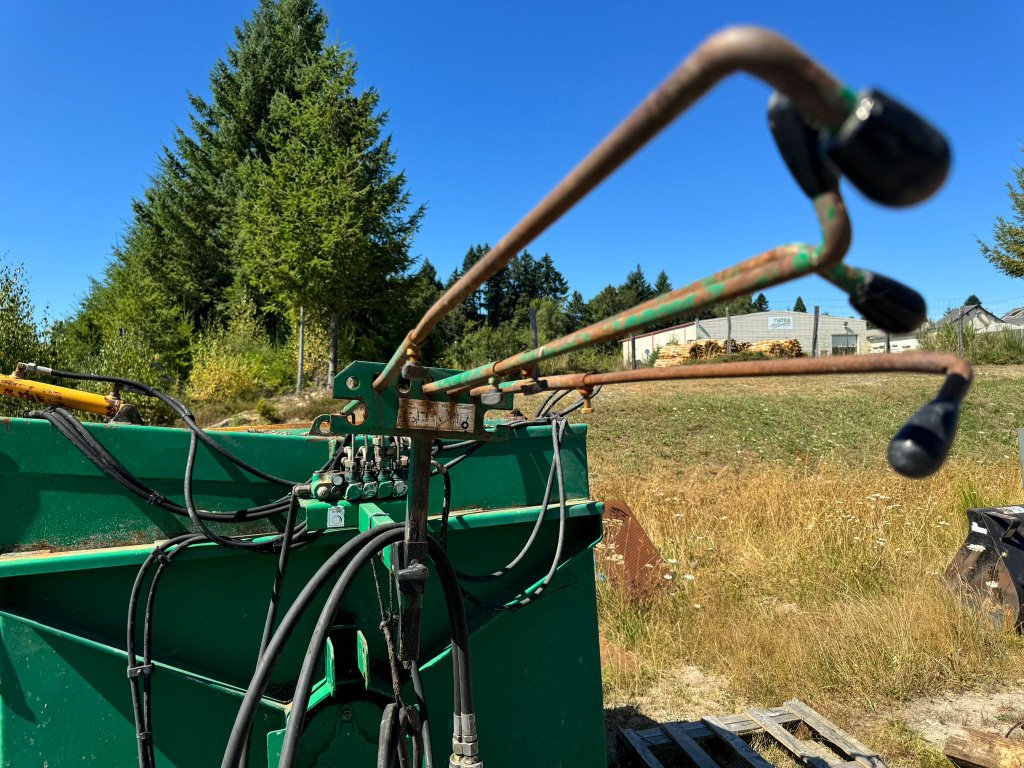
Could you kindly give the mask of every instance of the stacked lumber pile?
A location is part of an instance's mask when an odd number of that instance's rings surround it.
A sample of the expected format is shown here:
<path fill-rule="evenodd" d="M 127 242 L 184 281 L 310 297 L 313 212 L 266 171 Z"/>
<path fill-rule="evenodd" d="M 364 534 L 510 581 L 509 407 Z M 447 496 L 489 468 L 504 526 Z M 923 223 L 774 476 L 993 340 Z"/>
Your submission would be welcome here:
<path fill-rule="evenodd" d="M 749 351 L 761 353 L 768 357 L 799 357 L 803 356 L 802 348 L 798 340 L 794 339 L 787 339 L 783 340 L 766 340 L 756 342 L 750 345 Z"/>
<path fill-rule="evenodd" d="M 727 341 L 719 339 L 701 339 L 687 344 L 668 344 L 661 348 L 654 367 L 668 367 L 688 363 L 695 360 L 708 360 L 726 355 Z M 799 357 L 803 355 L 800 343 L 795 339 L 768 340 L 751 343 L 732 340 L 732 354 L 746 351 L 759 352 L 768 357 Z"/>

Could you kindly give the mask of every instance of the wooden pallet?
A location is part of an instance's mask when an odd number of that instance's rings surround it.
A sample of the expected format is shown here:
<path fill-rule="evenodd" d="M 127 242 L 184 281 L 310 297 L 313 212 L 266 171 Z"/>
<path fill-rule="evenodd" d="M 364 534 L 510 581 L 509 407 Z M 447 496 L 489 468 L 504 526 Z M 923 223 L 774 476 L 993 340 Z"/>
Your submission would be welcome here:
<path fill-rule="evenodd" d="M 751 746 L 747 739 L 756 734 L 764 734 L 788 752 L 793 760 L 809 768 L 886 768 L 885 764 L 877 754 L 819 714 L 798 698 L 784 703 L 782 707 L 761 710 L 752 708 L 741 714 L 723 717 L 705 717 L 698 721 L 667 723 L 652 728 L 639 730 L 621 729 L 619 735 L 625 765 L 647 768 L 666 768 L 666 763 L 673 765 L 692 765 L 698 768 L 774 768 L 771 763 Z M 802 723 L 811 733 L 810 739 L 798 738 L 794 732 Z"/>

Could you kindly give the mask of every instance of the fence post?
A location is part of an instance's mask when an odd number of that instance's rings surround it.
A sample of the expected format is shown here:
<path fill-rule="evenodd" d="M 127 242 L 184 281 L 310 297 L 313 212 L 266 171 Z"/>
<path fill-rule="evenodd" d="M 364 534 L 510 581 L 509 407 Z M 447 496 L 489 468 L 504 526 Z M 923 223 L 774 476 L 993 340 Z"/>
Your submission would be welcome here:
<path fill-rule="evenodd" d="M 891 348 L 890 344 L 891 340 L 891 334 L 887 330 L 885 337 L 885 354 L 891 354 Z"/>
<path fill-rule="evenodd" d="M 815 305 L 813 314 L 812 337 L 812 342 L 811 357 L 817 357 L 818 343 L 818 332 L 819 310 L 819 306 Z"/>
<path fill-rule="evenodd" d="M 529 314 L 532 334 L 533 348 L 536 349 L 539 345 L 539 341 L 537 319 L 537 311 L 535 307 L 531 307 Z M 540 367 L 539 362 L 535 362 L 533 368 L 533 377 L 536 379 L 540 377 Z"/>
<path fill-rule="evenodd" d="M 304 307 L 300 307 L 298 335 L 298 357 L 296 387 L 296 394 L 300 394 L 303 385 L 304 367 Z"/>
<path fill-rule="evenodd" d="M 726 348 L 726 354 L 732 354 L 731 322 L 731 314 L 729 309 L 727 305 L 726 310 L 727 331 Z"/>
<path fill-rule="evenodd" d="M 961 305 L 958 316 L 957 331 L 958 351 L 958 356 L 963 356 L 963 308 Z"/>
<path fill-rule="evenodd" d="M 635 332 L 630 334 L 630 352 L 631 368 L 636 370 L 637 366 L 636 343 L 636 336 Z"/>

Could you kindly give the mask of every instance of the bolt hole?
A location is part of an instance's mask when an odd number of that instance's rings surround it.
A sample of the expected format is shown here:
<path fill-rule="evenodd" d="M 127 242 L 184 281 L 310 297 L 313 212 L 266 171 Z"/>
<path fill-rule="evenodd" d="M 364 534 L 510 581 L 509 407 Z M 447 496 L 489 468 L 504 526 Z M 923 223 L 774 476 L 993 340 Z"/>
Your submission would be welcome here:
<path fill-rule="evenodd" d="M 318 425 L 318 431 L 322 434 L 326 435 L 331 434 L 331 429 L 329 419 L 325 419 L 320 421 Z"/>
<path fill-rule="evenodd" d="M 358 378 L 354 376 L 349 376 L 346 381 L 346 386 L 351 390 L 358 389 L 360 383 Z"/>
<path fill-rule="evenodd" d="M 407 394 L 411 391 L 412 387 L 411 381 L 401 378 L 397 386 L 399 393 L 403 394 Z"/>

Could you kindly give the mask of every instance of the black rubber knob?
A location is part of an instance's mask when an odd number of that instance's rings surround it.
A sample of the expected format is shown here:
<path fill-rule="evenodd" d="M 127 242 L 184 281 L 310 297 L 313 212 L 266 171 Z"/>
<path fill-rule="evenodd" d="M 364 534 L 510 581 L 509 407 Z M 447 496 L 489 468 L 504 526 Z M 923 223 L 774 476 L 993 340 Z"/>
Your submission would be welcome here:
<path fill-rule="evenodd" d="M 850 303 L 864 318 L 879 328 L 890 333 L 909 333 L 917 329 L 927 319 L 927 309 L 923 297 L 913 289 L 891 278 L 868 272 L 868 279 L 859 292 L 850 295 Z"/>
<path fill-rule="evenodd" d="M 888 447 L 888 460 L 893 469 L 903 476 L 911 478 L 921 478 L 929 476 L 941 468 L 953 443 L 959 421 L 960 403 L 969 386 L 969 380 L 955 374 L 949 376 L 935 399 L 918 409 L 892 439 Z"/>
<path fill-rule="evenodd" d="M 795 179 L 805 194 L 812 199 L 824 192 L 838 190 L 839 177 L 822 156 L 820 132 L 811 127 L 787 97 L 775 91 L 769 100 L 768 113 L 769 126 L 781 156 Z"/>
<path fill-rule="evenodd" d="M 841 126 L 826 140 L 825 149 L 828 157 L 842 173 L 867 197 L 887 206 L 907 206 L 925 200 L 941 186 L 948 172 L 950 161 L 950 149 L 945 137 L 925 120 L 888 95 L 878 90 L 870 89 L 858 95 L 856 104 Z"/>

